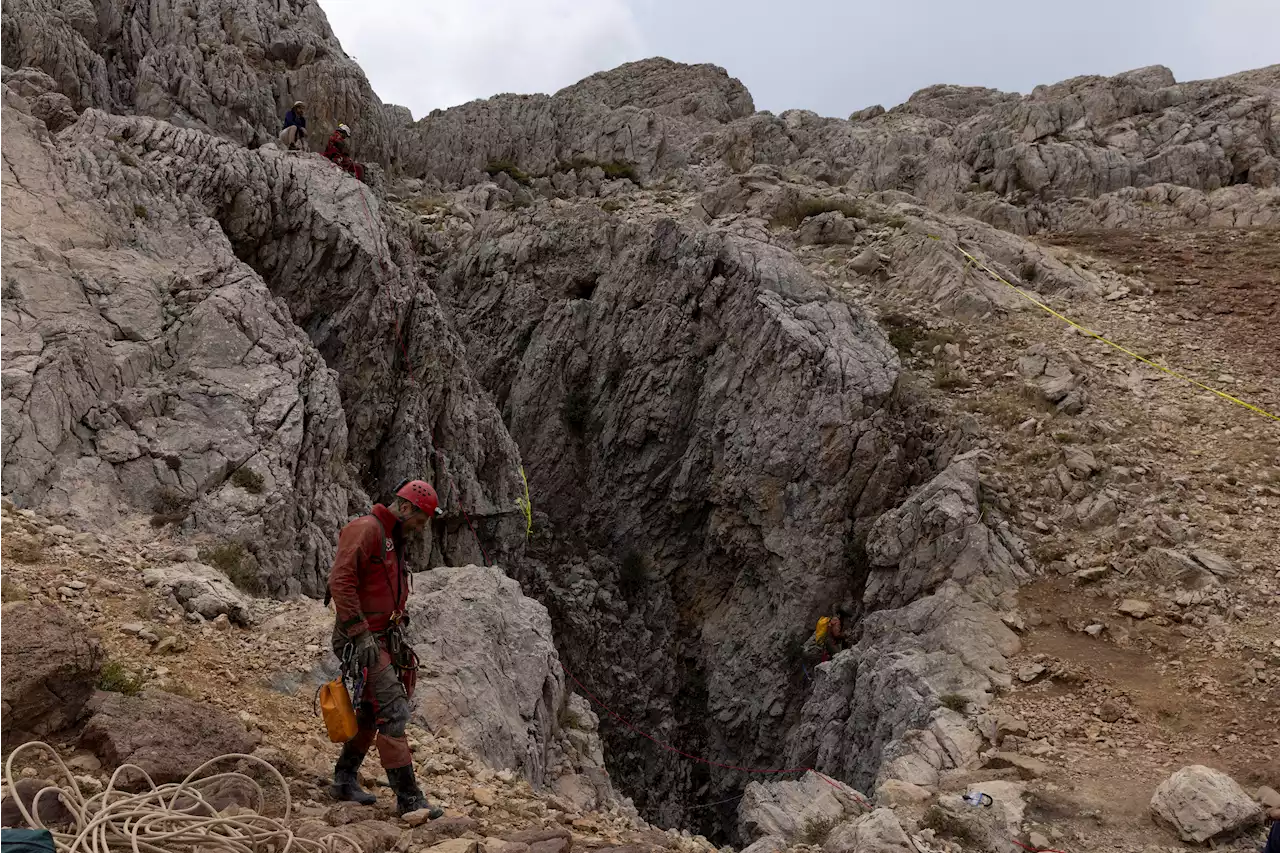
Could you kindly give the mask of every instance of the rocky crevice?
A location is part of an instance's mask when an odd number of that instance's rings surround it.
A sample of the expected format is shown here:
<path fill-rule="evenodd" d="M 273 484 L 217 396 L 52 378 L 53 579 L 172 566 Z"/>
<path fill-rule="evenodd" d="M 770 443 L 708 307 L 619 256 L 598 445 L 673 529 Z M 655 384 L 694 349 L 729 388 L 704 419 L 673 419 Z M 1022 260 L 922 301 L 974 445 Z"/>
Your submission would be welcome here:
<path fill-rule="evenodd" d="M 588 209 L 498 220 L 481 227 L 435 285 L 468 347 L 478 375 L 501 403 L 508 428 L 521 445 L 540 522 L 528 559 L 516 563 L 522 582 L 551 609 L 560 649 L 582 681 L 641 729 L 680 748 L 725 764 L 773 767 L 785 757 L 785 735 L 800 714 L 805 678 L 793 651 L 823 607 L 862 593 L 862 544 L 876 518 L 932 470 L 924 450 L 937 442 L 894 394 L 898 360 L 879 329 L 856 309 L 834 299 L 782 249 L 671 220 L 625 221 Z M 746 778 L 676 758 L 608 720 L 604 727 L 613 774 L 646 814 L 663 822 L 699 821 L 716 836 L 732 831 L 732 808 L 691 813 L 690 806 L 734 796 Z"/>

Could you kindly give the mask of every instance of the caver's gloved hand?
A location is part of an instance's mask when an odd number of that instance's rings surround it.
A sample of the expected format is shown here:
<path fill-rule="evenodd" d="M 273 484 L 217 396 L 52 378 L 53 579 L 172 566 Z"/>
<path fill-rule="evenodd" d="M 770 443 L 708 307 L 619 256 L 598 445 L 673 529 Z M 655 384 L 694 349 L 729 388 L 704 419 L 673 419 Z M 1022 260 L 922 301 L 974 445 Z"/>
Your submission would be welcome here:
<path fill-rule="evenodd" d="M 377 668 L 380 652 L 380 648 L 372 632 L 364 631 L 351 640 L 353 647 L 353 658 L 356 666 L 371 673 Z"/>

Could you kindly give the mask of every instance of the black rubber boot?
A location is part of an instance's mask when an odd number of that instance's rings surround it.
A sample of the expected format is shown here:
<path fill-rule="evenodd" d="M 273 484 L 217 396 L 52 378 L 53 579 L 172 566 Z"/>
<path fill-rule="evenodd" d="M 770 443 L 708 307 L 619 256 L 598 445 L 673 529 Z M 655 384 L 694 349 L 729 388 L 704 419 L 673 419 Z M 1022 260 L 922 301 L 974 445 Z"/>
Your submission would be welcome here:
<path fill-rule="evenodd" d="M 363 805 L 371 805 L 377 802 L 376 796 L 362 789 L 358 780 L 358 771 L 365 758 L 365 754 L 356 750 L 351 742 L 347 742 L 335 765 L 334 782 L 330 793 L 338 801 L 351 801 Z"/>
<path fill-rule="evenodd" d="M 396 794 L 398 815 L 402 816 L 408 813 L 424 809 L 429 809 L 429 819 L 434 820 L 444 815 L 443 810 L 430 804 L 424 796 L 417 783 L 413 765 L 410 764 L 402 767 L 387 769 L 388 779 Z"/>

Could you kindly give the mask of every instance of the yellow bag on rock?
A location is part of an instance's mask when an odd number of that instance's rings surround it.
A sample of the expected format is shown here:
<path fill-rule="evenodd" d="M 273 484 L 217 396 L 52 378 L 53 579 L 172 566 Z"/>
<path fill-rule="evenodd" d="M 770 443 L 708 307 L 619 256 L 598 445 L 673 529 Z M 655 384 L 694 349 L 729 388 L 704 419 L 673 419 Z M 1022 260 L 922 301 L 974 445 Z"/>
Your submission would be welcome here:
<path fill-rule="evenodd" d="M 358 730 L 358 725 L 354 708 L 347 689 L 341 678 L 322 684 L 319 690 L 319 705 L 329 738 L 333 743 L 344 743 L 354 737 Z"/>

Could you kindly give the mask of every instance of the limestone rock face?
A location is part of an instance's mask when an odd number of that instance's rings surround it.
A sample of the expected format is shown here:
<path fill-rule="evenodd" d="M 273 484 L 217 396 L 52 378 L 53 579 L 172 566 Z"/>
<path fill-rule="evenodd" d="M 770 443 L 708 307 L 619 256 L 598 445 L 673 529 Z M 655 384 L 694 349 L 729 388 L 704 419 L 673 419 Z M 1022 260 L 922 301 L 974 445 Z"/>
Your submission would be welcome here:
<path fill-rule="evenodd" d="M 501 95 L 429 115 L 399 137 L 397 162 L 407 174 L 455 185 L 483 181 L 486 168 L 500 162 L 514 163 L 523 175 L 559 180 L 559 174 L 624 163 L 641 179 L 686 165 L 697 136 L 753 113 L 752 98 L 741 83 L 714 65 L 684 65 L 655 57 L 597 74 L 552 95 Z"/>
<path fill-rule="evenodd" d="M 430 731 L 446 731 L 491 766 L 516 770 L 541 789 L 552 787 L 585 810 L 615 798 L 604 766 L 597 719 L 586 701 L 572 692 L 553 644 L 551 622 L 545 606 L 523 595 L 519 584 L 496 568 L 439 568 L 417 575 L 409 606 L 410 638 L 421 665 L 414 697 L 414 713 Z"/>
<path fill-rule="evenodd" d="M 47 75 L 77 114 L 88 108 L 145 115 L 232 139 L 242 144 L 259 145 L 276 139 L 284 114 L 296 99 L 308 103 L 309 149 L 319 151 L 339 121 L 352 126 L 355 156 L 388 164 L 393 148 L 393 125 L 357 64 L 343 52 L 318 4 L 310 2 L 279 6 L 243 0 L 159 2 L 19 0 L 4 6 L 3 53 L 8 68 L 32 67 Z"/>
<path fill-rule="evenodd" d="M 815 669 L 813 687 L 790 743 L 793 760 L 816 752 L 815 769 L 872 789 L 891 778 L 927 788 L 937 785 L 941 771 L 977 768 L 982 737 L 964 716 L 939 706 L 943 695 L 959 695 L 979 710 L 987 704 L 995 690 L 1012 684 L 1006 658 L 1017 651 L 1020 641 L 998 616 L 1006 602 L 1003 590 L 1022 575 L 1020 544 L 1001 528 L 991 529 L 978 519 L 979 502 L 975 471 L 970 463 L 959 459 L 897 508 L 881 516 L 868 537 L 868 554 L 873 566 L 864 604 L 875 609 L 862 620 L 855 646 Z"/>
<path fill-rule="evenodd" d="M 866 802 L 859 793 L 841 783 L 826 779 L 811 771 L 794 781 L 754 782 L 747 785 L 738 810 L 741 837 L 753 840 L 774 836 L 784 839 L 791 845 L 799 843 L 807 825 L 812 822 L 839 823 L 847 816 L 858 815 L 861 809 L 859 801 Z"/>
<path fill-rule="evenodd" d="M 243 537 L 261 565 L 268 590 L 284 590 L 322 572 L 334 526 L 344 520 L 349 491 L 344 472 L 332 463 L 345 455 L 347 435 L 335 377 L 253 270 L 237 259 L 231 245 L 190 196 L 179 196 L 123 142 L 54 140 L 11 89 L 4 88 L 5 145 L 4 492 L 21 505 L 52 506 L 83 524 L 110 525 L 130 511 L 156 515 L 160 523 L 191 524 L 230 538 Z"/>
<path fill-rule="evenodd" d="M 859 311 L 834 298 L 780 247 L 673 220 L 619 218 L 585 207 L 537 211 L 525 219 L 484 219 L 436 285 L 464 340 L 477 378 L 493 394 L 521 448 L 534 499 L 554 539 L 534 542 L 537 559 L 520 567 L 525 588 L 548 604 L 567 663 L 607 702 L 628 702 L 650 689 L 647 727 L 679 714 L 653 685 L 678 685 L 686 668 L 706 673 L 697 726 L 670 736 L 694 750 L 705 743 L 716 760 L 743 765 L 769 764 L 799 672 L 784 652 L 796 631 L 848 585 L 845 542 L 867 528 L 919 465 L 898 438 L 909 434 L 888 405 L 899 363 L 883 334 Z M 652 772 L 654 756 L 617 728 L 605 730 L 617 774 Z M 631 787 L 677 810 L 687 790 L 679 763 L 661 758 L 661 777 Z M 682 615 L 681 601 L 719 601 L 705 612 Z M 746 618 L 762 628 L 743 632 Z"/>

